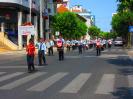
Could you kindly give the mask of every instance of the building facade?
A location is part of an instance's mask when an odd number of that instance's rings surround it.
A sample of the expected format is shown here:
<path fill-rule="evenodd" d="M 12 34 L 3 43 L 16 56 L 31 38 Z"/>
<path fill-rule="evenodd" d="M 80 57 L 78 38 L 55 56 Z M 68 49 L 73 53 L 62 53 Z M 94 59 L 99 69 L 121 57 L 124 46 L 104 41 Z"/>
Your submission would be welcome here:
<path fill-rule="evenodd" d="M 37 38 L 42 38 L 49 39 L 50 30 L 49 25 L 49 15 L 54 15 L 55 11 L 54 5 L 55 6 L 58 2 L 62 2 L 62 0 L 0 0 L 0 11 L 1 9 L 0 16 L 0 33 L 6 33 L 9 39 L 15 43 L 17 46 L 18 44 L 18 49 L 22 49 L 25 42 L 27 43 L 29 38 L 31 38 L 31 35 L 24 36 L 18 33 L 18 26 L 24 25 L 26 22 L 30 22 L 33 26 L 34 25 L 35 30 L 35 34 L 32 36 L 35 40 L 35 42 L 39 39 Z"/>

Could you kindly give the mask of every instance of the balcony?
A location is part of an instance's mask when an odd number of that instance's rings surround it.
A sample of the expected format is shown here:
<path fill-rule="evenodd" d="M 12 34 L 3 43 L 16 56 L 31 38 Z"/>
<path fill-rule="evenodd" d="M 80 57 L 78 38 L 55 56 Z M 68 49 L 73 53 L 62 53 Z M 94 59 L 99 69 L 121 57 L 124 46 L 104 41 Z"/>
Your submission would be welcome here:
<path fill-rule="evenodd" d="M 10 4 L 11 3 L 12 4 L 21 5 L 25 7 L 29 8 L 29 0 L 0 0 L 0 4 L 1 3 L 7 4 L 5 3 Z M 32 8 L 36 10 L 39 10 L 39 5 L 35 4 L 35 2 L 32 2 Z"/>
<path fill-rule="evenodd" d="M 13 3 L 20 4 L 21 6 L 22 0 L 0 0 L 0 3 Z M 27 1 L 29 0 L 25 0 L 23 1 Z"/>

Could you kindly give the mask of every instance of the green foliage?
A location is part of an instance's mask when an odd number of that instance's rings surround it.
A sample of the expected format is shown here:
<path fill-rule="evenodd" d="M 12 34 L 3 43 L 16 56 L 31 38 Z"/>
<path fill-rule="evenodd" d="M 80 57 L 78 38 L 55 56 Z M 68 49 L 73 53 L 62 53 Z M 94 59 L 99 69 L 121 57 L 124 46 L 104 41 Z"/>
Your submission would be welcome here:
<path fill-rule="evenodd" d="M 77 16 L 77 15 L 71 12 L 64 12 L 66 13 L 57 14 L 55 15 L 52 22 L 52 26 L 54 31 L 58 31 L 62 33 L 60 34 L 64 36 L 62 37 L 69 38 L 79 38 L 84 35 L 85 35 L 87 31 L 87 27 L 85 23 L 80 20 Z"/>
<path fill-rule="evenodd" d="M 132 11 L 133 11 L 133 0 L 117 0 L 117 2 L 119 2 L 117 11 L 119 12 Z"/>
<path fill-rule="evenodd" d="M 111 33 L 113 32 L 105 32 L 101 31 L 100 33 L 100 37 L 103 38 L 109 39 L 110 38 L 116 38 L 117 36 L 117 35 L 115 32 Z"/>
<path fill-rule="evenodd" d="M 97 36 L 98 37 L 100 33 L 100 28 L 99 28 L 95 26 L 90 26 L 92 27 L 89 27 L 88 31 L 89 35 L 93 37 Z"/>
<path fill-rule="evenodd" d="M 122 12 L 124 13 L 119 13 L 113 16 L 112 20 L 112 24 L 111 22 L 113 30 L 115 30 L 118 34 L 118 36 L 122 36 L 125 37 L 127 35 L 128 31 L 128 29 L 129 25 L 133 25 L 133 13 L 129 12 Z"/>

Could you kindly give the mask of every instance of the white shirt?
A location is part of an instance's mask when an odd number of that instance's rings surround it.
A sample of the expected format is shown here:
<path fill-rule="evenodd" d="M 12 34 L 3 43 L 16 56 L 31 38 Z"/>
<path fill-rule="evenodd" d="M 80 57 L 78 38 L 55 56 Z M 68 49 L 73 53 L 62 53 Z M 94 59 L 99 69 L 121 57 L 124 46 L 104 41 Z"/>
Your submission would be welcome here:
<path fill-rule="evenodd" d="M 49 43 L 50 43 L 50 46 L 54 46 L 54 43 L 51 39 Z"/>
<path fill-rule="evenodd" d="M 42 50 L 46 51 L 46 45 L 43 41 L 42 43 L 40 42 L 38 43 L 37 44 L 38 50 Z"/>

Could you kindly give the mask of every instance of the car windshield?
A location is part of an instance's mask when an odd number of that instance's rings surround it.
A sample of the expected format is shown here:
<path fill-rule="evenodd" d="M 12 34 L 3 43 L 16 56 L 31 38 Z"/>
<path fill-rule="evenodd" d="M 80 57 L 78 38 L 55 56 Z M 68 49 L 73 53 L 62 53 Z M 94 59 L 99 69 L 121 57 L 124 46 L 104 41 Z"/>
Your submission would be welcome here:
<path fill-rule="evenodd" d="M 115 41 L 122 41 L 122 38 L 116 38 Z"/>

